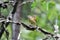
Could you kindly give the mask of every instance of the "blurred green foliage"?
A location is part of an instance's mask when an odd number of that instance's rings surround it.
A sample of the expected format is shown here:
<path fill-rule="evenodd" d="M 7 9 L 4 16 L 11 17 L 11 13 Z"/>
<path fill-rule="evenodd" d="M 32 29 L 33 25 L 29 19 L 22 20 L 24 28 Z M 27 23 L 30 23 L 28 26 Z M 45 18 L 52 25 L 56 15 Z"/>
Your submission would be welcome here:
<path fill-rule="evenodd" d="M 48 31 L 49 32 L 53 33 L 54 32 L 54 28 L 53 27 L 56 22 L 55 21 L 57 17 L 58 22 L 58 26 L 60 26 L 59 23 L 60 21 L 59 20 L 60 16 L 59 18 L 60 13 L 57 8 L 56 5 L 56 4 L 60 4 L 58 3 L 54 0 L 48 0 L 50 1 L 46 0 L 35 0 L 31 5 L 31 11 L 32 15 L 38 15 L 36 16 L 37 18 L 36 25 L 37 25 L 42 28 Z M 28 38 L 24 37 L 21 39 L 27 40 L 40 40 L 40 39 L 45 37 L 45 35 L 43 33 L 35 31 L 34 31 L 32 32 L 31 32 L 27 34 Z M 38 39 L 35 38 L 39 37 L 38 38 Z M 31 15 L 30 13 L 29 15 Z M 24 33 L 23 31 L 22 33 Z M 59 0 L 57 0 L 57 1 L 58 1 Z M 53 24 L 53 25 L 52 26 L 52 24 Z M 41 36 L 42 36 L 42 37 L 41 38 Z M 32 38 L 33 39 L 31 39 L 31 38 Z"/>

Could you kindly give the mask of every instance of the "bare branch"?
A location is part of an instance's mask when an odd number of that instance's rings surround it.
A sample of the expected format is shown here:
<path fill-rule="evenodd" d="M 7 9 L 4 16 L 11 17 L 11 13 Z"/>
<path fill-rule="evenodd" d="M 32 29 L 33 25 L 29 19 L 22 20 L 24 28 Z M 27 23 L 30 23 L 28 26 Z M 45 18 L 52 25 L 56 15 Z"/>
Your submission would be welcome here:
<path fill-rule="evenodd" d="M 36 26 L 36 27 L 31 26 L 33 25 L 29 26 L 23 23 L 21 23 L 26 29 L 34 31 L 34 30 L 38 30 L 45 34 L 45 35 L 49 35 L 53 36 L 53 34 L 48 32 L 47 32 L 41 28 Z"/>

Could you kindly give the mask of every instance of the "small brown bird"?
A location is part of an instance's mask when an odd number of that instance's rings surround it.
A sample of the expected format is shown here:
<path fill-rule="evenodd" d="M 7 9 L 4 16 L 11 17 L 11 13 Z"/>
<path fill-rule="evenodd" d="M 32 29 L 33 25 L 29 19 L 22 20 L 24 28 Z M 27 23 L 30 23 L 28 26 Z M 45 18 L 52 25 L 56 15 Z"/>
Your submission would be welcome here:
<path fill-rule="evenodd" d="M 30 16 L 32 15 L 28 15 L 29 22 L 34 25 L 36 25 L 36 15 Z"/>

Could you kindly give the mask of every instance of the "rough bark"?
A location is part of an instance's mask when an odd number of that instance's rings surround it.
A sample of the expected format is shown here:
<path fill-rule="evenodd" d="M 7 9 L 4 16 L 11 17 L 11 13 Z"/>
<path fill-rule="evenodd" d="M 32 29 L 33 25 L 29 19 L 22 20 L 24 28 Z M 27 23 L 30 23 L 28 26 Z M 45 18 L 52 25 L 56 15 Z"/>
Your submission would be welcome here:
<path fill-rule="evenodd" d="M 12 24 L 12 33 L 13 31 L 12 36 L 12 40 L 17 40 L 19 32 L 20 32 L 20 24 L 16 24 L 20 22 L 20 18 L 21 12 L 21 8 L 20 3 L 21 5 L 21 0 L 17 0 L 18 3 L 17 4 L 16 10 L 14 15 L 13 18 L 13 22 L 16 22 Z"/>

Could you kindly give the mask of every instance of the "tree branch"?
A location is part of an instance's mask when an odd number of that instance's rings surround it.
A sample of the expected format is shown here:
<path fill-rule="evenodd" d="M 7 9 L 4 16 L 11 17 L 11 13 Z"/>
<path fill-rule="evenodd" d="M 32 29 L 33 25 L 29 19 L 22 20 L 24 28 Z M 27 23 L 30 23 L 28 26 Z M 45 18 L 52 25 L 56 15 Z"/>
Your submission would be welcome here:
<path fill-rule="evenodd" d="M 36 30 L 40 31 L 46 35 L 50 35 L 53 36 L 53 34 L 46 31 L 41 28 L 36 26 L 36 27 L 31 26 L 33 25 L 29 26 L 23 23 L 20 23 L 28 30 L 32 30 L 32 31 Z"/>

